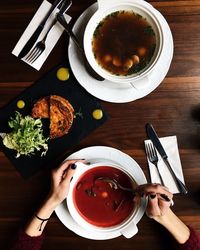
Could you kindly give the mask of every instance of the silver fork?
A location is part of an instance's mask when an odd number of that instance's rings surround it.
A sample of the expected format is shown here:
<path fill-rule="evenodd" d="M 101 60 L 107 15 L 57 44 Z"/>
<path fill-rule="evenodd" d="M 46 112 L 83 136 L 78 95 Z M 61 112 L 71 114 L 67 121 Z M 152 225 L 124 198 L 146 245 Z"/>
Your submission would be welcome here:
<path fill-rule="evenodd" d="M 145 147 L 147 155 L 147 156 L 150 162 L 154 164 L 157 170 L 160 180 L 162 185 L 164 185 L 163 179 L 160 173 L 158 166 L 158 156 L 155 148 L 151 142 L 150 142 L 146 144 L 145 143 Z"/>
<path fill-rule="evenodd" d="M 43 38 L 38 42 L 37 43 L 24 59 L 26 61 L 30 63 L 30 64 L 34 63 L 37 59 L 44 51 L 46 47 L 46 45 L 45 43 L 48 35 L 54 25 L 56 24 L 57 20 L 56 16 L 55 15 L 54 19 L 51 24 Z M 70 0 L 64 0 L 62 4 L 58 13 L 62 14 L 67 11 L 72 4 L 72 1 Z"/>

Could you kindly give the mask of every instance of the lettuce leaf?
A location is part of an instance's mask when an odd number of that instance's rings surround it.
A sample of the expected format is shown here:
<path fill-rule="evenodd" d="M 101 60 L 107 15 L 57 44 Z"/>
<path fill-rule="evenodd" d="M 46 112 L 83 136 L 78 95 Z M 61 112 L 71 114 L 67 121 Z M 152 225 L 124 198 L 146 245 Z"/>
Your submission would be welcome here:
<path fill-rule="evenodd" d="M 41 156 L 45 155 L 48 149 L 48 145 L 47 142 L 49 138 L 45 138 L 43 134 L 42 123 L 41 119 L 35 119 L 30 116 L 21 117 L 23 116 L 18 112 L 16 112 L 15 117 L 16 118 L 11 118 L 9 122 L 8 121 L 9 127 L 13 129 L 11 133 L 7 133 L 3 139 L 3 143 L 7 148 L 12 149 L 17 151 L 16 159 L 17 158 L 21 156 L 21 155 L 30 156 L 35 154 L 35 151 L 41 151 Z"/>

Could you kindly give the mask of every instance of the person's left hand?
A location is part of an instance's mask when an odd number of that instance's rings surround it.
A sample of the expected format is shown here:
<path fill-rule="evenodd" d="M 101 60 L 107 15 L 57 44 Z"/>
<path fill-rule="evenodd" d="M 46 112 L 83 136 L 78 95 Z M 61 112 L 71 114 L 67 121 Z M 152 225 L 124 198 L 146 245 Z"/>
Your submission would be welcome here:
<path fill-rule="evenodd" d="M 70 182 L 73 175 L 75 171 L 76 166 L 76 162 L 81 161 L 79 162 L 84 162 L 84 160 L 68 160 L 64 162 L 56 169 L 52 169 L 52 174 L 51 188 L 50 192 L 49 197 L 53 198 L 54 202 L 58 204 L 59 204 L 67 197 L 69 189 Z"/>

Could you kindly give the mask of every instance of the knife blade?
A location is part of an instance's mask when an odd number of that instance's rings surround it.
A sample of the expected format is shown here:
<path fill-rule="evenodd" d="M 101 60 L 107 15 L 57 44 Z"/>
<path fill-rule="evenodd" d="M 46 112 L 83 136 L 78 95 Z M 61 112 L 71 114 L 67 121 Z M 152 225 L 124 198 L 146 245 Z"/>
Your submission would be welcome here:
<path fill-rule="evenodd" d="M 55 2 L 54 2 L 49 10 L 39 25 L 31 36 L 22 49 L 17 57 L 21 59 L 22 58 L 28 53 L 35 43 L 42 31 L 44 27 L 46 22 L 53 11 L 63 0 L 55 0 Z"/>
<path fill-rule="evenodd" d="M 187 194 L 188 191 L 186 187 L 176 175 L 171 166 L 168 160 L 168 158 L 167 154 L 162 145 L 152 125 L 153 124 L 147 123 L 146 126 L 146 131 L 149 138 L 152 142 L 158 151 L 162 158 L 165 164 L 168 168 L 174 180 L 179 191 L 183 194 Z"/>

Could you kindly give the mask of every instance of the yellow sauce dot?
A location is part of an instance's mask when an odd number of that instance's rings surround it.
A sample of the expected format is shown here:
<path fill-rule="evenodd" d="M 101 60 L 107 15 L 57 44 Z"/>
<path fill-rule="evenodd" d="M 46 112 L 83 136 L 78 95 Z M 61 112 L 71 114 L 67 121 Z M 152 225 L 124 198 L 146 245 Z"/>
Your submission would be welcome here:
<path fill-rule="evenodd" d="M 95 110 L 94 110 L 92 114 L 93 118 L 98 120 L 102 118 L 103 116 L 103 111 L 101 109 L 97 109 Z"/>
<path fill-rule="evenodd" d="M 20 109 L 23 109 L 25 105 L 25 102 L 23 100 L 19 100 L 17 103 L 17 107 Z"/>
<path fill-rule="evenodd" d="M 62 67 L 63 68 L 59 68 L 57 71 L 57 78 L 62 81 L 65 81 L 69 79 L 69 69 L 67 68 Z"/>

